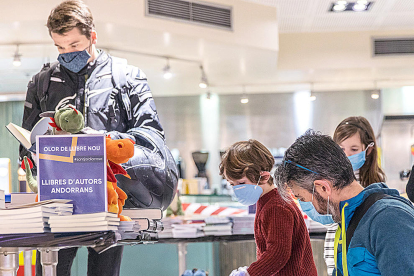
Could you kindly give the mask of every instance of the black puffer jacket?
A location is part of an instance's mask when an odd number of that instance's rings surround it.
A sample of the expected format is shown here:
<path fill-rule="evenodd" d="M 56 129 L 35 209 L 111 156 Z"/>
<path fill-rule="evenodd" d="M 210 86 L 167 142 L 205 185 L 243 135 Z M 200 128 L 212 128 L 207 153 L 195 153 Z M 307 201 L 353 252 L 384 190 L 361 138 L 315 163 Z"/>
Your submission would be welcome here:
<path fill-rule="evenodd" d="M 147 167 L 145 175 L 138 171 L 132 163 L 125 167 L 130 175 L 134 175 L 135 184 L 130 182 L 128 184 L 136 195 L 134 202 L 130 200 L 130 207 L 168 207 L 175 193 L 178 177 L 178 172 L 170 152 L 164 143 L 164 133 L 158 117 L 153 98 L 144 73 L 136 67 L 120 63 L 121 59 L 113 58 L 101 50 L 96 60 L 77 73 L 73 73 L 57 63 L 44 67 L 41 72 L 35 75 L 29 83 L 26 98 L 22 126 L 30 131 L 40 119 L 39 115 L 43 112 L 57 110 L 69 104 L 73 105 L 84 114 L 86 126 L 96 130 L 110 132 L 112 139 L 125 138 L 132 138 L 136 143 L 134 161 L 140 163 L 145 163 Z M 156 146 L 158 151 L 164 153 L 160 157 L 164 164 L 163 170 L 160 170 L 159 159 L 157 165 L 148 159 L 136 158 L 143 155 L 140 151 L 145 150 L 153 142 L 147 142 L 148 139 L 158 141 Z M 121 69 L 124 78 L 120 87 L 118 80 L 120 72 L 115 73 L 111 71 Z M 156 171 L 154 181 L 148 181 L 147 172 Z M 21 146 L 20 151 L 20 157 L 31 154 Z M 119 185 L 122 189 L 123 179 L 118 177 Z M 145 184 L 140 184 L 143 177 L 147 179 Z M 150 151 L 154 152 L 154 146 L 151 145 Z M 128 193 L 128 187 L 124 187 Z M 116 67 L 112 65 L 116 62 Z"/>
<path fill-rule="evenodd" d="M 163 130 L 160 123 L 150 89 L 145 75 L 140 69 L 128 65 L 125 70 L 126 76 L 126 82 L 131 108 L 131 114 L 130 119 L 122 103 L 122 95 L 114 86 L 112 75 L 112 58 L 102 50 L 94 63 L 90 64 L 78 73 L 71 72 L 59 64 L 41 70 L 51 70 L 49 86 L 45 95 L 46 110 L 41 110 L 41 100 L 38 96 L 44 93 L 37 91 L 44 88 L 39 82 L 40 73 L 34 76 L 28 85 L 22 126 L 30 131 L 40 118 L 39 114 L 44 111 L 57 110 L 69 104 L 73 105 L 85 115 L 85 125 L 97 130 L 114 131 L 125 133 L 132 129 L 137 127 L 149 129 L 164 137 Z"/>

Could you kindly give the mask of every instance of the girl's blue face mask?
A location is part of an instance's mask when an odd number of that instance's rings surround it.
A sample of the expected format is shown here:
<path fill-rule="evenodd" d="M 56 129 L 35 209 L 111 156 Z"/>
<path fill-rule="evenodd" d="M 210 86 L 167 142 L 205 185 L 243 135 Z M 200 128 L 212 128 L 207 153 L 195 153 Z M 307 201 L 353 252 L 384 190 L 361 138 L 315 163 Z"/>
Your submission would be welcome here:
<path fill-rule="evenodd" d="M 355 171 L 361 168 L 364 164 L 366 160 L 366 152 L 370 147 L 374 146 L 374 144 L 373 142 L 369 144 L 365 150 L 360 152 L 360 153 L 355 154 L 348 157 L 352 165 L 353 171 Z"/>
<path fill-rule="evenodd" d="M 57 59 L 62 66 L 75 73 L 77 73 L 87 65 L 88 61 L 91 56 L 86 49 L 82 51 L 71 52 L 62 54 L 59 54 L 58 59 Z M 90 47 L 89 45 L 88 48 Z"/>
<path fill-rule="evenodd" d="M 244 205 L 248 205 L 247 206 L 255 204 L 259 199 L 263 192 L 263 189 L 258 185 L 260 181 L 261 177 L 260 175 L 258 183 L 256 185 L 248 184 L 243 184 L 232 186 L 235 196 L 237 199 L 237 201 Z"/>
<path fill-rule="evenodd" d="M 313 186 L 312 200 L 309 202 L 304 202 L 300 200 L 298 200 L 301 207 L 303 211 L 304 212 L 313 220 L 325 225 L 331 224 L 335 223 L 333 219 L 331 214 L 329 214 L 329 196 L 328 199 L 327 208 L 328 214 L 324 215 L 318 213 L 313 204 L 314 192 L 315 186 Z"/>

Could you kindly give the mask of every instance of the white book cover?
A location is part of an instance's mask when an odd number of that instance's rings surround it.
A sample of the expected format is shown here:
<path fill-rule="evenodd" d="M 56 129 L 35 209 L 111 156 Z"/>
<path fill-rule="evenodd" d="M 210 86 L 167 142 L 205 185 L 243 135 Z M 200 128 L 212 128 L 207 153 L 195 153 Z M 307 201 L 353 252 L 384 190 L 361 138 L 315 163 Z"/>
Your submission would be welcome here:
<path fill-rule="evenodd" d="M 51 217 L 50 219 L 54 221 L 54 220 L 58 220 L 75 221 L 82 219 L 91 219 L 89 220 L 96 219 L 115 219 L 119 220 L 118 216 L 116 213 L 106 212 L 97 212 L 99 213 L 81 214 L 75 214 L 68 217 L 64 217 L 60 216 Z"/>
<path fill-rule="evenodd" d="M 70 207 L 66 208 L 62 207 L 58 208 L 49 208 L 45 206 L 36 206 L 36 207 L 20 209 L 4 209 L 0 210 L 0 217 L 18 215 L 27 214 L 46 213 L 63 213 L 61 214 L 69 213 L 71 214 L 73 209 Z"/>
<path fill-rule="evenodd" d="M 86 221 L 80 222 L 72 222 L 68 223 L 64 221 L 59 221 L 61 222 L 55 221 L 51 221 L 50 224 L 51 227 L 65 227 L 69 228 L 78 227 L 97 226 L 108 226 L 106 225 L 116 226 L 120 225 L 120 222 L 118 221 L 96 221 L 84 222 Z"/>
<path fill-rule="evenodd" d="M 5 229 L 14 229 L 31 228 L 43 227 L 47 227 L 50 225 L 46 222 L 37 222 L 35 223 L 24 223 L 10 224 L 6 225 L 4 224 L 0 224 L 0 229 L 4 230 Z"/>
<path fill-rule="evenodd" d="M 116 226 L 89 226 L 87 227 L 51 227 L 51 232 L 57 233 L 60 232 L 87 232 L 106 231 L 114 231 L 118 230 L 118 227 Z"/>
<path fill-rule="evenodd" d="M 15 229 L 0 229 L 0 234 L 14 234 L 33 233 L 39 233 L 50 232 L 50 229 L 45 227 L 35 227 L 33 228 L 29 227 L 25 227 L 27 228 Z"/>
<path fill-rule="evenodd" d="M 162 211 L 161 209 L 153 208 L 134 208 L 132 209 L 123 209 L 122 214 L 123 215 L 130 217 L 131 219 L 142 218 L 147 218 L 157 220 L 162 219 Z"/>

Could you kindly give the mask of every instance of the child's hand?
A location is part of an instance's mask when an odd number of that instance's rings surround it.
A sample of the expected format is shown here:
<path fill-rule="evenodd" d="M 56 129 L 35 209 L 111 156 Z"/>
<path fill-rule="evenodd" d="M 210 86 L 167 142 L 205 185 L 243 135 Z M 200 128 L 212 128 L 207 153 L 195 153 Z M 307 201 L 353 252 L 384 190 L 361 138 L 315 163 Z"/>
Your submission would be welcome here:
<path fill-rule="evenodd" d="M 246 266 L 244 267 L 240 267 L 236 270 L 233 270 L 231 274 L 229 275 L 232 276 L 250 276 L 248 272 L 247 273 L 247 269 L 248 267 Z"/>

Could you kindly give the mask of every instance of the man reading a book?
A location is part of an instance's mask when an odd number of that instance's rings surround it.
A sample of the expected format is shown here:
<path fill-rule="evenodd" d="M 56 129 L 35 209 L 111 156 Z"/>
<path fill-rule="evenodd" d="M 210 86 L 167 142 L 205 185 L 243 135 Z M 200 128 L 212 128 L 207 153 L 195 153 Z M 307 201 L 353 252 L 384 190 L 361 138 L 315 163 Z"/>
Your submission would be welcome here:
<path fill-rule="evenodd" d="M 139 144 L 143 135 L 162 142 L 160 147 L 164 147 L 164 132 L 159 120 L 153 98 L 144 73 L 136 67 L 128 65 L 124 59 L 113 57 L 96 47 L 98 37 L 91 12 L 85 3 L 79 0 L 69 0 L 61 3 L 52 10 L 47 21 L 50 36 L 59 53 L 57 58 L 58 62 L 44 65 L 41 71 L 33 77 L 28 85 L 22 127 L 30 131 L 39 119 L 40 113 L 48 111 L 56 111 L 70 104 L 83 113 L 86 127 L 101 133 L 108 133 L 112 139 L 129 138 Z M 119 275 L 123 246 L 117 246 L 98 255 L 93 249 L 88 248 L 88 275 L 111 276 Z M 147 193 L 141 194 L 150 194 L 146 185 L 150 185 L 157 190 L 165 190 L 168 195 L 161 195 L 161 200 L 147 200 L 151 202 L 158 202 L 160 206 L 146 206 L 156 208 L 166 208 L 172 200 L 177 181 L 173 179 L 166 182 L 158 181 L 153 183 L 140 185 L 140 189 L 147 189 Z M 71 266 L 78 248 L 68 248 L 59 251 L 59 262 L 57 266 L 57 272 L 59 276 L 70 275 Z M 20 157 L 26 156 L 31 157 L 30 153 L 22 145 L 20 151 Z M 36 275 L 41 275 L 42 271 L 38 261 L 36 267 Z M 163 187 L 167 184 L 168 188 L 157 189 L 157 185 Z M 170 153 L 166 147 L 165 152 Z M 138 180 L 139 174 L 135 173 Z"/>

